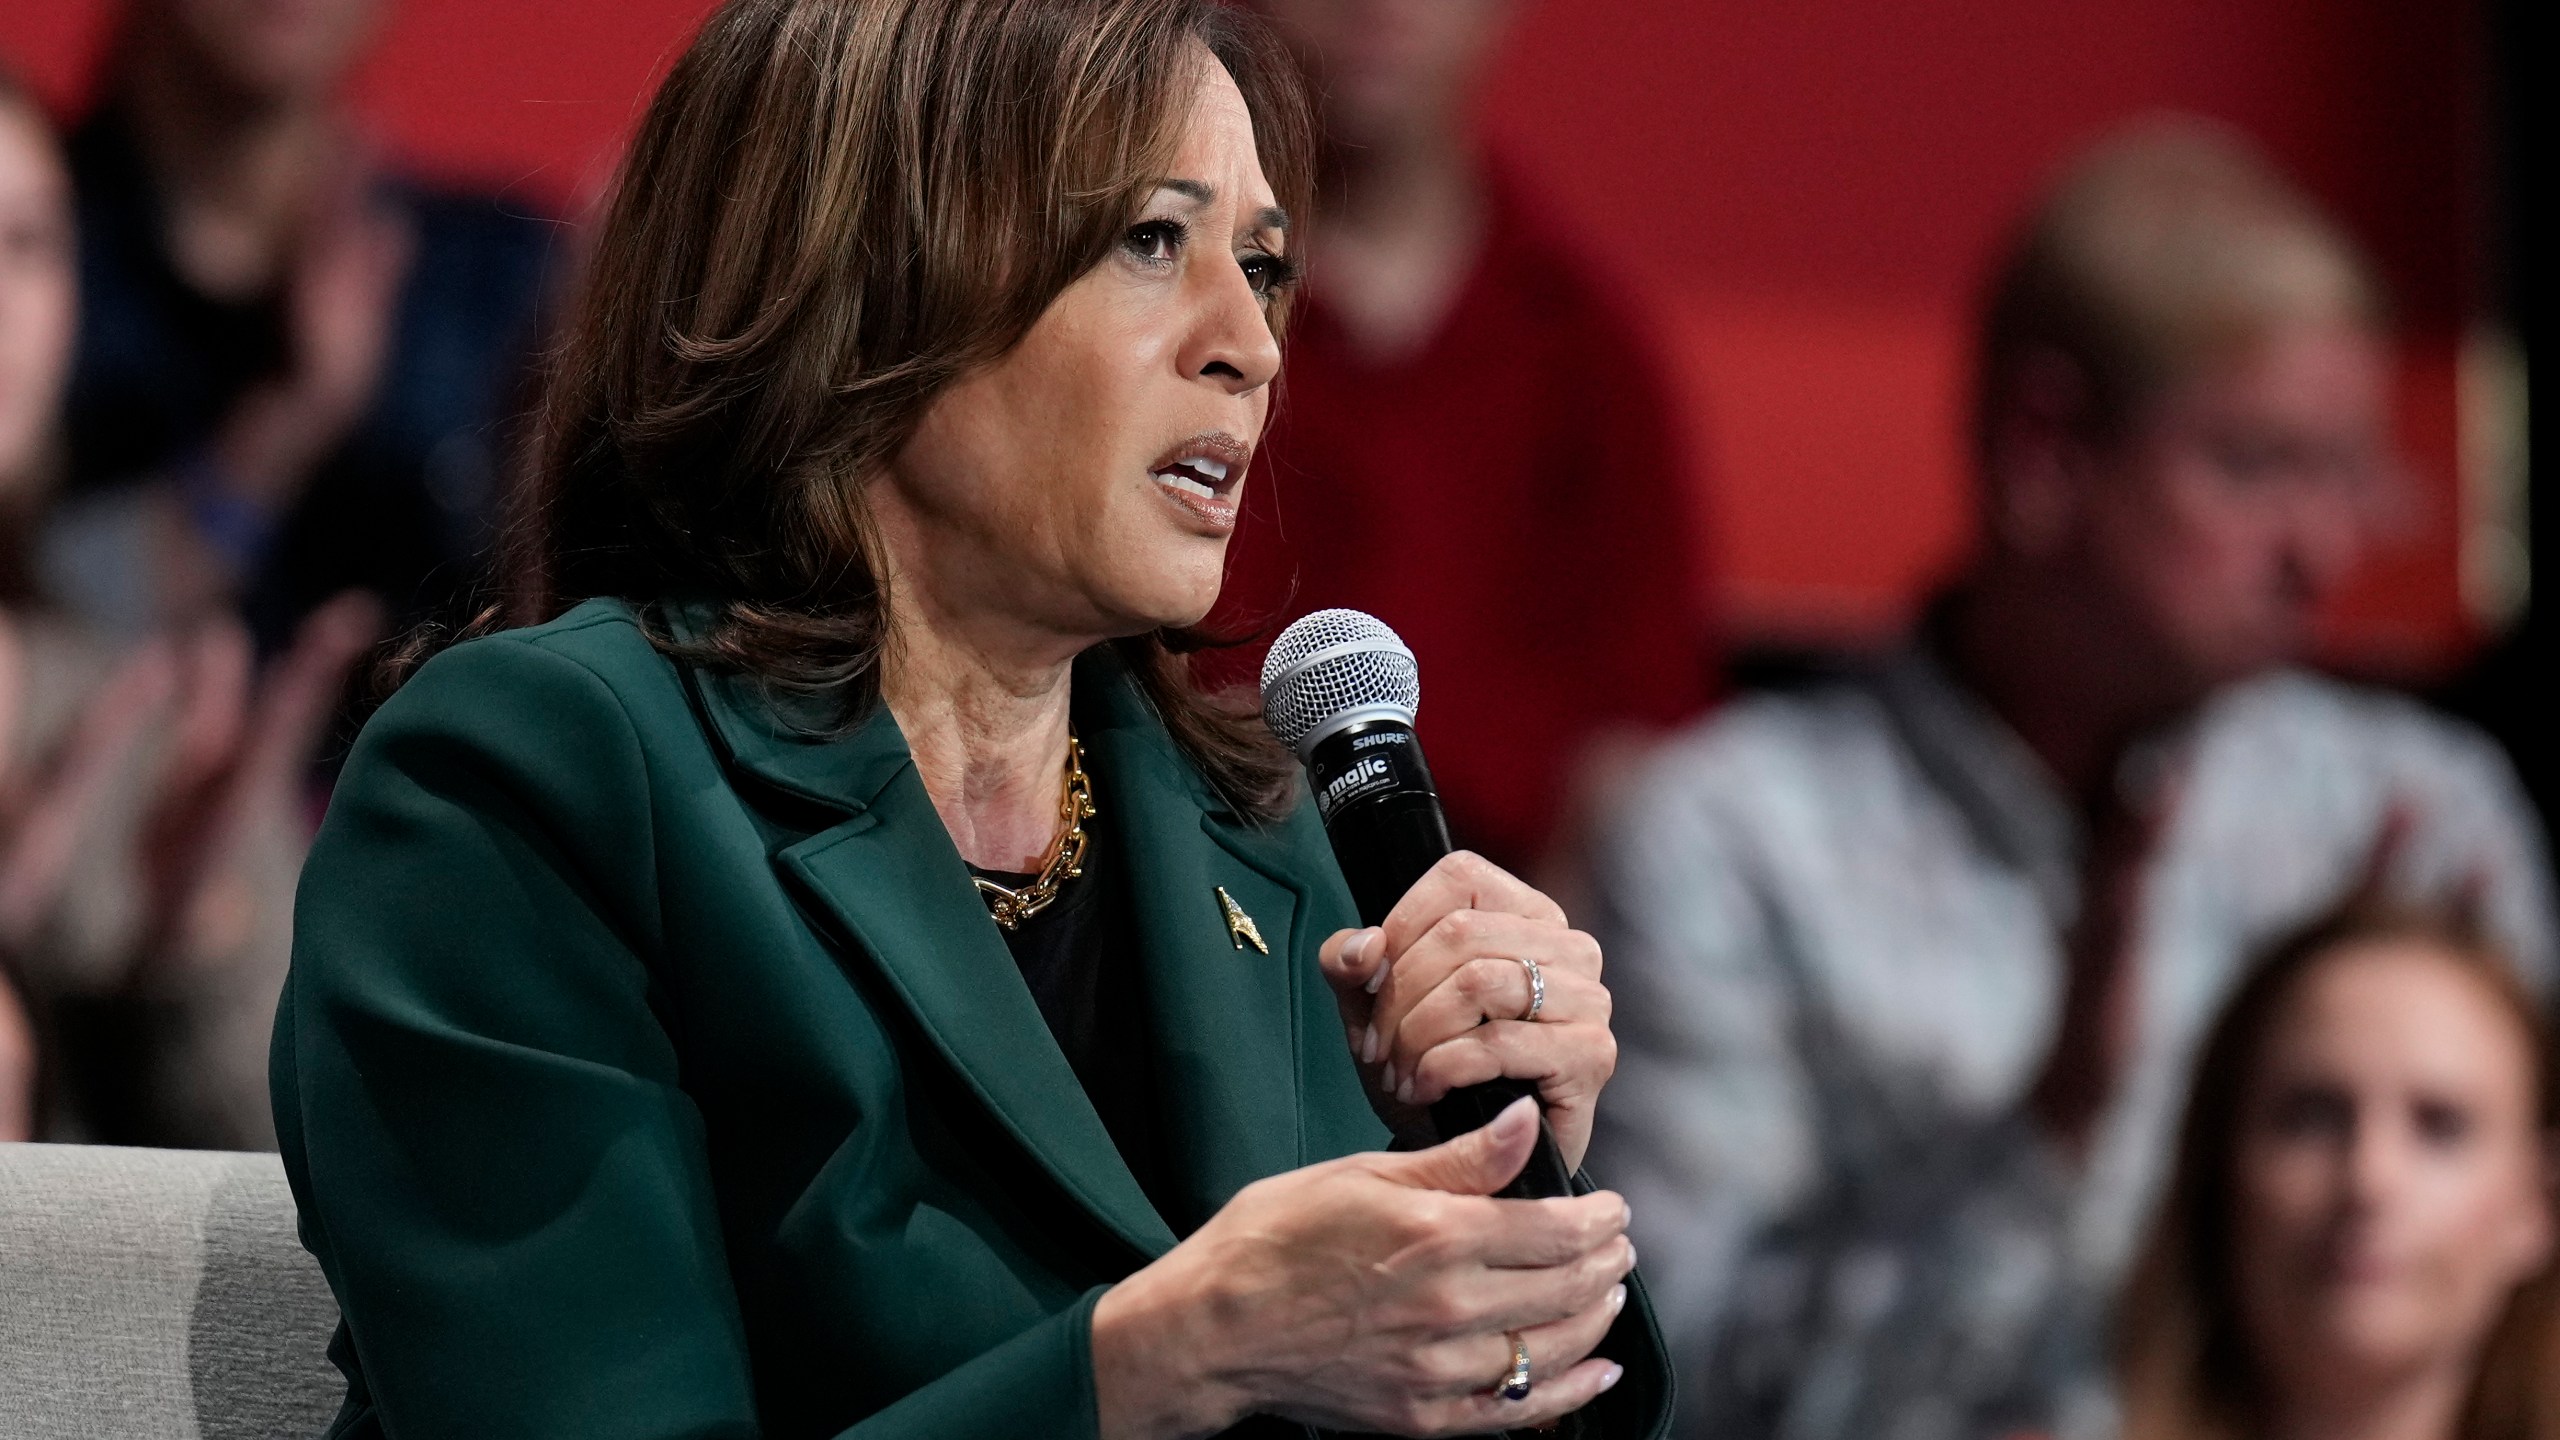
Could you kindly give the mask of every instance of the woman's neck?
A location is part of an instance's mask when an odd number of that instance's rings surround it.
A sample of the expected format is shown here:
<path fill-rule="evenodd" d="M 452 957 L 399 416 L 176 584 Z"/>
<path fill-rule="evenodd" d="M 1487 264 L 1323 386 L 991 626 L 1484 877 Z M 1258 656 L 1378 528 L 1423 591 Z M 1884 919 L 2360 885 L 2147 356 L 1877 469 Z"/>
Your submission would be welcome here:
<path fill-rule="evenodd" d="M 981 869 L 1022 873 L 1039 869 L 1058 833 L 1068 745 L 1071 655 L 1031 655 L 961 626 L 914 614 L 920 605 L 893 606 L 891 636 L 882 673 L 882 695 L 906 739 L 925 789 L 964 860 Z"/>
<path fill-rule="evenodd" d="M 2469 1390 L 2473 1361 L 2463 1356 L 2404 1375 L 2341 1388 L 2334 1375 L 2324 1375 L 2319 1383 L 2298 1386 L 2293 1394 L 2275 1398 L 2264 1430 L 2267 1440 L 2454 1440 Z"/>

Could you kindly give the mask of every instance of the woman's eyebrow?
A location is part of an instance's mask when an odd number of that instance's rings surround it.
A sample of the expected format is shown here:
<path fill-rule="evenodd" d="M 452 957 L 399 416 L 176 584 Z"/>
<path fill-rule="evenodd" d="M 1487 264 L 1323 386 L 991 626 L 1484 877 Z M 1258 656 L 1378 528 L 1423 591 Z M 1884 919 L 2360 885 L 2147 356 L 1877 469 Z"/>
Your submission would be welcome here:
<path fill-rule="evenodd" d="M 1157 188 L 1172 191 L 1202 205 L 1213 203 L 1217 194 L 1216 188 L 1206 182 L 1191 179 L 1167 178 L 1157 182 Z M 1253 228 L 1288 234 L 1292 220 L 1284 208 L 1275 205 L 1262 208 L 1253 216 Z"/>

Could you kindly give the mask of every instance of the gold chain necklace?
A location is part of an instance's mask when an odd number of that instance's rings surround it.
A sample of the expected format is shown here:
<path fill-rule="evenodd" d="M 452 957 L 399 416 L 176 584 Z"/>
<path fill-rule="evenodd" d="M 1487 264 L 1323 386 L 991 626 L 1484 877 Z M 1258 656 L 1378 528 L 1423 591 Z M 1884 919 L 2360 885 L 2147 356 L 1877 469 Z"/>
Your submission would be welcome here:
<path fill-rule="evenodd" d="M 979 876 L 972 877 L 995 922 L 1008 933 L 1053 903 L 1063 882 L 1080 876 L 1088 841 L 1082 822 L 1096 814 L 1089 781 L 1081 764 L 1081 744 L 1071 735 L 1061 806 L 1064 828 L 1053 843 L 1036 879 L 1019 889 L 1011 889 Z"/>

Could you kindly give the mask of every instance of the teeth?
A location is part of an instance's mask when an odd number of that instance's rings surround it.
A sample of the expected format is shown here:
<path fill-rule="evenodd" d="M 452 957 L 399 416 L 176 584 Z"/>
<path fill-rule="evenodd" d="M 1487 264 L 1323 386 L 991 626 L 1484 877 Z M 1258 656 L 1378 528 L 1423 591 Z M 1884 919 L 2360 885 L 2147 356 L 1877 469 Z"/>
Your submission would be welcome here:
<path fill-rule="evenodd" d="M 1204 499 L 1215 497 L 1216 492 L 1211 486 L 1174 471 L 1156 472 L 1155 477 L 1161 484 Z"/>
<path fill-rule="evenodd" d="M 1195 457 L 1187 463 L 1195 470 L 1207 476 L 1212 483 L 1223 483 L 1228 473 L 1228 468 L 1224 462 L 1205 457 Z"/>

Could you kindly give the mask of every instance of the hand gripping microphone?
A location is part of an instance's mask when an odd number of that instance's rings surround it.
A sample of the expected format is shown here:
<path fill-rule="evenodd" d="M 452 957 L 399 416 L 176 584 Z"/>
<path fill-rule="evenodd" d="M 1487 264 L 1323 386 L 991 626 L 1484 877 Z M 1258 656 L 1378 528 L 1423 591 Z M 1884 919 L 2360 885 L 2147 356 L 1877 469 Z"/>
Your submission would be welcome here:
<path fill-rule="evenodd" d="M 1320 814 L 1364 925 L 1379 925 L 1408 889 L 1453 848 L 1446 820 L 1413 727 L 1420 693 L 1414 655 L 1384 623 L 1357 610 L 1329 609 L 1310 614 L 1289 625 L 1272 644 L 1263 667 L 1260 689 L 1267 724 L 1306 764 Z M 1483 1126 L 1519 1097 L 1536 1094 L 1534 1083 L 1506 1078 L 1457 1089 L 1431 1107 L 1431 1117 L 1445 1139 Z M 1500 1193 L 1509 1198 L 1544 1198 L 1571 1195 L 1570 1178 L 1542 1119 L 1538 1140 L 1521 1174 Z"/>

